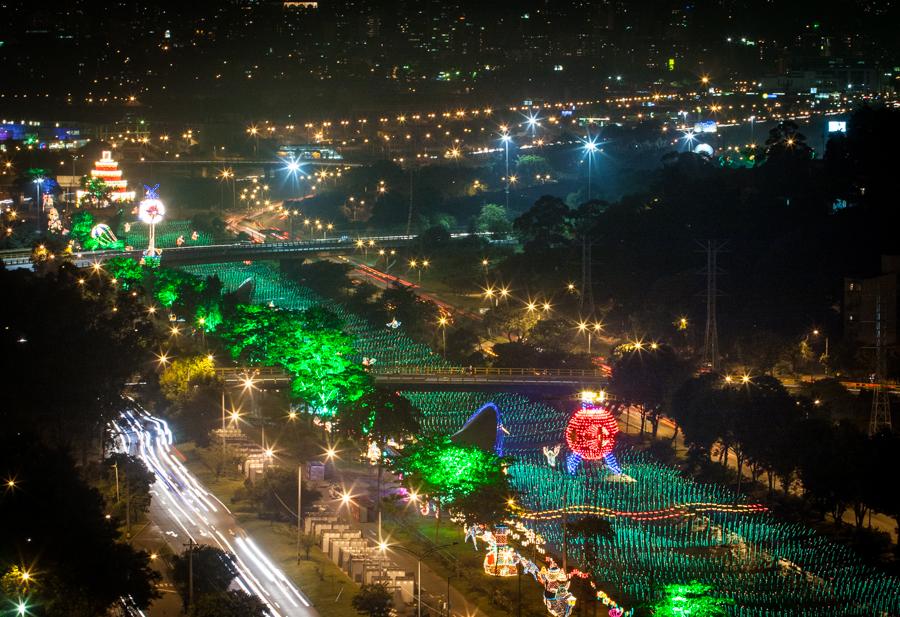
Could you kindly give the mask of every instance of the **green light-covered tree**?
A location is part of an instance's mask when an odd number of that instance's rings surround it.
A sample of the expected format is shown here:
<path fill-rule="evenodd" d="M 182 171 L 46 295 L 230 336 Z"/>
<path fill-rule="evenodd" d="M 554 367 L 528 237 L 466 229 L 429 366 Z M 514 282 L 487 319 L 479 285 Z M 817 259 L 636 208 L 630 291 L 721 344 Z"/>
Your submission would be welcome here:
<path fill-rule="evenodd" d="M 472 522 L 494 523 L 484 518 L 501 519 L 505 508 L 510 507 L 509 500 L 513 493 L 504 469 L 508 461 L 491 452 L 470 445 L 456 444 L 447 436 L 436 436 L 427 438 L 405 447 L 400 456 L 394 459 L 392 463 L 395 471 L 403 476 L 403 480 L 408 489 L 427 496 L 438 503 L 439 507 L 460 513 Z M 435 533 L 439 532 L 440 519 L 438 515 Z"/>
<path fill-rule="evenodd" d="M 651 607 L 651 614 L 655 617 L 718 617 L 726 615 L 726 607 L 735 602 L 730 599 L 716 597 L 712 592 L 712 586 L 693 581 L 688 584 L 668 584 L 663 587 L 663 598 Z"/>
<path fill-rule="evenodd" d="M 355 353 L 351 337 L 341 330 L 341 321 L 332 313 L 322 309 L 311 309 L 303 312 L 276 309 L 271 307 L 241 305 L 221 326 L 221 336 L 233 358 L 256 364 L 282 367 L 293 376 L 291 390 L 294 397 L 306 402 L 320 415 L 334 415 L 338 402 L 356 400 L 362 396 L 369 382 L 367 374 L 351 359 Z"/>

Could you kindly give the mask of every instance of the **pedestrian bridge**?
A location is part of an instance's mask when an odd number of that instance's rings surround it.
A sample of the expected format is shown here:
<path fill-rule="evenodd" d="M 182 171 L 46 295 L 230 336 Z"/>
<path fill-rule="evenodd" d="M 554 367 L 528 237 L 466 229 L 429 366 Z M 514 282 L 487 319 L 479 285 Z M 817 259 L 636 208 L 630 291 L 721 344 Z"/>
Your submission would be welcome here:
<path fill-rule="evenodd" d="M 222 244 L 162 248 L 160 259 L 161 266 L 173 267 L 198 264 L 264 260 L 299 259 L 321 253 L 347 253 L 358 251 L 360 247 L 394 248 L 406 245 L 418 237 L 411 234 L 377 235 L 351 238 L 345 235 L 337 237 L 296 241 L 258 243 L 247 241 Z M 140 248 L 127 251 L 109 250 L 77 252 L 71 256 L 79 267 L 84 267 L 118 257 L 142 258 L 143 252 Z M 0 251 L 0 259 L 7 269 L 31 267 L 31 249 Z M 462 238 L 471 234 L 465 232 L 450 234 L 454 238 Z M 494 243 L 509 243 L 509 240 L 490 240 Z"/>
<path fill-rule="evenodd" d="M 390 248 L 402 246 L 414 239 L 414 235 L 394 235 L 390 236 L 370 236 L 351 239 L 347 236 L 333 238 L 286 242 L 256 243 L 248 241 L 213 245 L 173 247 L 162 249 L 160 259 L 161 266 L 179 266 L 196 264 L 264 260 L 297 259 L 320 253 L 346 253 L 354 251 L 360 242 L 382 248 Z M 143 249 L 121 251 L 117 250 L 87 251 L 79 252 L 72 255 L 76 265 L 83 267 L 118 257 L 130 257 L 139 260 L 143 255 Z M 0 251 L 0 259 L 7 268 L 31 267 L 31 250 L 25 250 Z"/>
<path fill-rule="evenodd" d="M 404 390 L 423 391 L 471 390 L 486 391 L 519 391 L 542 392 L 552 390 L 557 392 L 604 388 L 607 384 L 607 376 L 600 370 L 558 368 L 554 369 L 528 368 L 458 367 L 426 367 L 404 366 L 371 368 L 368 372 L 372 375 L 376 384 Z M 289 383 L 290 377 L 278 368 L 264 367 L 227 367 L 216 369 L 217 375 L 227 383 L 257 387 L 272 387 Z"/>

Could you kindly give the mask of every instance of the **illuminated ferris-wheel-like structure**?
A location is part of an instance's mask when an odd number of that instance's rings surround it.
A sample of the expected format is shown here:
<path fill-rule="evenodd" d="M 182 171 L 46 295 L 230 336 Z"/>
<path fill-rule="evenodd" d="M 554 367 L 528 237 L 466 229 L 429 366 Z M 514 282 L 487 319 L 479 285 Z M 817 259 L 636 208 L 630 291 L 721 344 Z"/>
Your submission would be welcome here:
<path fill-rule="evenodd" d="M 158 196 L 159 183 L 151 187 L 144 184 L 145 192 L 145 198 L 139 203 L 138 215 L 140 220 L 149 225 L 148 242 L 148 247 L 144 252 L 144 256 L 153 258 L 158 257 L 161 252 L 155 247 L 155 231 L 156 225 L 164 219 L 165 211 L 165 206 Z"/>

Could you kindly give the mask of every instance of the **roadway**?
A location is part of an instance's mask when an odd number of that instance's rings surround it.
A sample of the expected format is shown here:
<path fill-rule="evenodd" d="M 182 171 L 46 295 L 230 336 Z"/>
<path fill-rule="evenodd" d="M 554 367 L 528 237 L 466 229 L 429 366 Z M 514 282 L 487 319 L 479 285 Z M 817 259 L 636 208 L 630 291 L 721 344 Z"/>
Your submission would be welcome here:
<path fill-rule="evenodd" d="M 141 458 L 156 477 L 151 492 L 152 498 L 149 513 L 150 520 L 164 532 L 166 542 L 175 553 L 182 553 L 189 541 L 216 546 L 230 554 L 239 573 L 232 586 L 258 597 L 265 603 L 273 617 L 317 617 L 318 613 L 309 600 L 272 562 L 237 523 L 229 509 L 203 486 L 178 459 L 180 455 L 172 446 L 173 438 L 166 422 L 151 415 L 132 401 L 132 405 L 114 425 L 117 435 L 117 445 L 120 450 Z"/>

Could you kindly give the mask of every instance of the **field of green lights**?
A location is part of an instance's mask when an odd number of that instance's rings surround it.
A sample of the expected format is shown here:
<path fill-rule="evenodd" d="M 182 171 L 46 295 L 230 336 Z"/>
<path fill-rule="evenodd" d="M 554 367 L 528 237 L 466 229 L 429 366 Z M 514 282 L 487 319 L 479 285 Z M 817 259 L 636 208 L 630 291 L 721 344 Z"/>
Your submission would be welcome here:
<path fill-rule="evenodd" d="M 504 454 L 515 458 L 509 472 L 527 513 L 523 521 L 544 536 L 552 546 L 561 546 L 559 515 L 565 490 L 568 495 L 568 512 L 603 516 L 611 522 L 614 538 L 600 541 L 597 563 L 591 570 L 597 585 L 626 607 L 654 599 L 661 584 L 697 581 L 711 585 L 716 595 L 735 600 L 726 610 L 739 617 L 889 615 L 900 615 L 900 582 L 867 566 L 848 548 L 828 541 L 807 527 L 782 521 L 723 487 L 698 483 L 633 451 L 617 452 L 623 470 L 634 482 L 616 481 L 605 467 L 582 465 L 574 476 L 548 466 L 540 447 L 560 443 L 567 414 L 519 395 L 457 392 L 410 392 L 405 395 L 424 412 L 425 431 L 447 433 L 459 429 L 472 413 L 488 401 L 498 404 L 506 431 Z M 297 309 L 323 304 L 340 313 L 356 340 L 359 357 L 375 357 L 381 366 L 442 365 L 441 356 L 407 338 L 402 331 L 375 327 L 312 292 L 282 279 L 275 268 L 265 265 L 216 264 L 185 268 L 198 275 L 218 275 L 227 289 L 234 289 L 249 277 L 257 283 L 252 301 Z M 570 544 L 570 555 L 577 563 L 584 564 L 585 548 L 576 537 Z"/>

